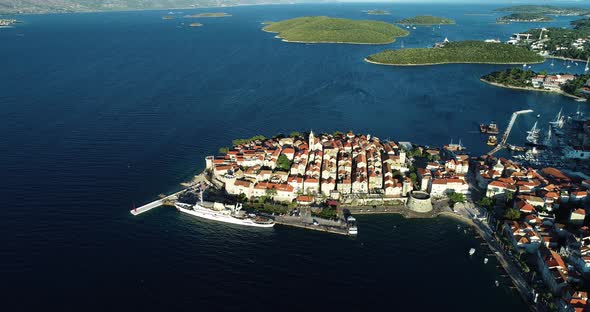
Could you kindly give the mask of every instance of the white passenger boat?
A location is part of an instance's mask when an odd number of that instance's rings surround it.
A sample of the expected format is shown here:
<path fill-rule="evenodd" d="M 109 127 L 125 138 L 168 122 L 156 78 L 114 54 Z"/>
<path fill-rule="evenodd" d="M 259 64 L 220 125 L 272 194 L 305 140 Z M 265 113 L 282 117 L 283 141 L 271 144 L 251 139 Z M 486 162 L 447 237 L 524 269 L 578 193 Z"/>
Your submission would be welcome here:
<path fill-rule="evenodd" d="M 348 231 L 349 235 L 357 235 L 358 233 L 358 229 L 355 218 L 351 216 L 348 216 L 346 220 L 347 221 Z"/>
<path fill-rule="evenodd" d="M 228 223 L 256 227 L 264 227 L 268 228 L 274 226 L 274 220 L 269 219 L 258 216 L 252 217 L 239 212 L 242 208 L 241 204 L 237 204 L 229 209 L 220 204 L 215 206 L 210 209 L 202 206 L 198 203 L 194 205 L 180 203 L 176 203 L 175 207 L 181 212 L 205 219 Z"/>

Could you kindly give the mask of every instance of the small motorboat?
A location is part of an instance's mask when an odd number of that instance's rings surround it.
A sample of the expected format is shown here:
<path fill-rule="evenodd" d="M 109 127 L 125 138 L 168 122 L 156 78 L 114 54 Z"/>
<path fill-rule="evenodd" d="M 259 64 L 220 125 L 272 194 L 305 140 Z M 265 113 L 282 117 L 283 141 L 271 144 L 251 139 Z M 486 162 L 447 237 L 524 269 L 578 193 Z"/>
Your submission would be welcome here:
<path fill-rule="evenodd" d="M 475 252 L 476 250 L 473 248 L 472 247 L 469 251 L 469 255 L 472 256 Z"/>

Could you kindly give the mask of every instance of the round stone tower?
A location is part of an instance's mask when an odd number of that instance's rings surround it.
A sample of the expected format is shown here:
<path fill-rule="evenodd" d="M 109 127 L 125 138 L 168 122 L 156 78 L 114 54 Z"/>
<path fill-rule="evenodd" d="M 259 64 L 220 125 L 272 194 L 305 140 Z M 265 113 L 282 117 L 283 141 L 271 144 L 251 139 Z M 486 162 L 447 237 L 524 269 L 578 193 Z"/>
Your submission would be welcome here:
<path fill-rule="evenodd" d="M 409 209 L 416 212 L 423 213 L 429 212 L 433 209 L 430 196 L 428 193 L 421 191 L 411 191 L 408 200 L 407 205 Z"/>

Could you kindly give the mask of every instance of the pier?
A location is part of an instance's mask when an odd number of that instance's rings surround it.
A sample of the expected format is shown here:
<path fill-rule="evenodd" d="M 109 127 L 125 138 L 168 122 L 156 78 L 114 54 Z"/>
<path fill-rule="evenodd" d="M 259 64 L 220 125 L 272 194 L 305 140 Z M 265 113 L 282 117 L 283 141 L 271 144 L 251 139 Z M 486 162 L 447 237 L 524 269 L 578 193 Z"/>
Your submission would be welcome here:
<path fill-rule="evenodd" d="M 522 110 L 514 112 L 512 115 L 508 125 L 503 135 L 501 140 L 495 148 L 489 152 L 488 153 L 490 156 L 494 154 L 504 148 L 506 148 L 506 144 L 512 128 L 519 114 L 524 114 L 533 112 L 533 110 L 528 109 L 526 110 Z"/>

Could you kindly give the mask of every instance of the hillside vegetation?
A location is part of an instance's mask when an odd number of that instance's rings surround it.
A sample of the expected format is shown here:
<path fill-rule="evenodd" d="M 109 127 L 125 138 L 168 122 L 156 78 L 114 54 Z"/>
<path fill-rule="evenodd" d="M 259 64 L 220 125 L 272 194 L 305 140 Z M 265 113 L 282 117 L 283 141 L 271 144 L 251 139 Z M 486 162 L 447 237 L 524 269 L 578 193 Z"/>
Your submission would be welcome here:
<path fill-rule="evenodd" d="M 389 65 L 427 65 L 451 63 L 482 63 L 499 64 L 522 63 L 536 63 L 543 62 L 544 58 L 535 53 L 524 48 L 511 45 L 494 43 L 488 43 L 480 41 L 463 41 L 447 43 L 443 48 L 419 48 L 395 50 L 388 50 L 368 56 L 366 60 L 371 62 Z"/>
<path fill-rule="evenodd" d="M 569 15 L 573 16 L 578 15 L 583 15 L 590 14 L 590 10 L 584 8 L 574 7 L 560 7 L 549 5 L 518 5 L 496 9 L 496 11 L 502 12 L 525 13 L 552 14 L 550 15 Z"/>
<path fill-rule="evenodd" d="M 546 22 L 553 21 L 554 19 L 550 17 L 540 13 L 514 13 L 509 15 L 498 18 L 497 21 L 502 22 Z"/>
<path fill-rule="evenodd" d="M 382 44 L 394 42 L 396 37 L 407 36 L 408 32 L 392 24 L 380 21 L 366 20 L 355 20 L 321 16 L 317 17 L 303 17 L 286 20 L 266 25 L 262 30 L 277 33 L 284 41 L 299 42 L 332 43 Z"/>
<path fill-rule="evenodd" d="M 409 25 L 438 25 L 451 24 L 455 24 L 455 21 L 451 19 L 447 18 L 433 16 L 427 15 L 423 15 L 421 16 L 417 16 L 410 18 L 403 19 L 397 22 L 398 24 Z"/>

